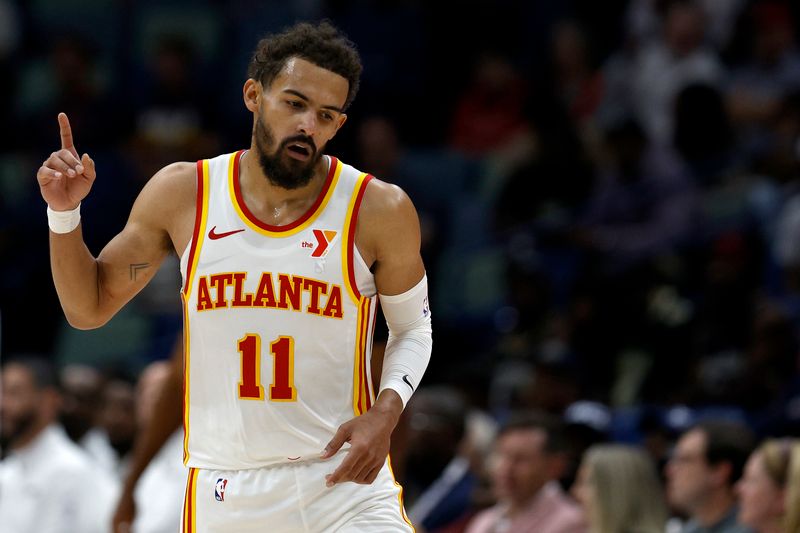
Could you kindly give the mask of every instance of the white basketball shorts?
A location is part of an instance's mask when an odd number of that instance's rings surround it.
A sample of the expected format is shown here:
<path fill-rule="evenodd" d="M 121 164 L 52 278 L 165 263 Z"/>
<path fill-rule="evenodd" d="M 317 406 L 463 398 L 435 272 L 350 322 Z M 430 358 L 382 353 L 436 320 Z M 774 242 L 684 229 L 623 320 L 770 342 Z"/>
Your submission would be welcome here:
<path fill-rule="evenodd" d="M 333 472 L 345 457 L 347 452 L 342 451 L 329 460 L 285 464 L 250 470 L 222 471 L 190 468 L 186 487 L 181 533 L 188 533 L 346 533 L 407 533 L 415 531 L 403 509 L 401 486 L 395 481 L 387 460 L 373 484 L 340 483 L 328 489 L 325 484 L 325 476 Z"/>

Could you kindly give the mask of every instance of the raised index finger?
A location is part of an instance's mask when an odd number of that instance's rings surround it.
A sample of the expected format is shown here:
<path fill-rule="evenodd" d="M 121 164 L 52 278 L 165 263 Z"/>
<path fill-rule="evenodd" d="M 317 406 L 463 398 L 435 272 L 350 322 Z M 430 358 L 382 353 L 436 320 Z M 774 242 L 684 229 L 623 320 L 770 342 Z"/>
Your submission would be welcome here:
<path fill-rule="evenodd" d="M 62 112 L 58 114 L 58 120 L 60 128 L 60 133 L 62 149 L 66 149 L 74 152 L 74 143 L 70 123 L 66 114 Z"/>

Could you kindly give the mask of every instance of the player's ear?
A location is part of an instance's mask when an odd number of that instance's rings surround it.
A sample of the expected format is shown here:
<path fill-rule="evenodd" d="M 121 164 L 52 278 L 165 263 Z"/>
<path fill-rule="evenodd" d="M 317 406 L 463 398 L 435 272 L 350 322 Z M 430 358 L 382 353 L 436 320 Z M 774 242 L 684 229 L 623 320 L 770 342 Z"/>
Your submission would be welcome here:
<path fill-rule="evenodd" d="M 243 87 L 243 98 L 246 108 L 250 111 L 255 113 L 258 109 L 259 101 L 261 97 L 262 89 L 261 83 L 253 79 L 249 78 L 245 83 Z"/>
<path fill-rule="evenodd" d="M 347 119 L 347 115 L 345 113 L 341 113 L 338 119 L 335 132 L 334 131 L 334 136 L 344 124 L 345 123 Z"/>

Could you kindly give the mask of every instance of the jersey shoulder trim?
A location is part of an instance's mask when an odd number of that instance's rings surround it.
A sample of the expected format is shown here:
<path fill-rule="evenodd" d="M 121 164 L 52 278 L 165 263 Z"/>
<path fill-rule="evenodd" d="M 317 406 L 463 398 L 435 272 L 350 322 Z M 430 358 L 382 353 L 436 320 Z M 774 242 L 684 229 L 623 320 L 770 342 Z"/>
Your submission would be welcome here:
<path fill-rule="evenodd" d="M 342 254 L 344 278 L 348 291 L 354 303 L 358 304 L 362 296 L 358 288 L 355 274 L 354 261 L 355 241 L 358 215 L 367 185 L 373 176 L 365 173 L 361 173 L 351 196 L 347 211 L 344 228 L 345 242 L 345 253 Z"/>
<path fill-rule="evenodd" d="M 200 160 L 196 162 L 197 174 L 197 191 L 195 221 L 189 250 L 185 282 L 183 289 L 183 294 L 188 295 L 190 290 L 196 268 L 197 260 L 205 231 L 208 208 L 209 186 L 209 160 Z"/>

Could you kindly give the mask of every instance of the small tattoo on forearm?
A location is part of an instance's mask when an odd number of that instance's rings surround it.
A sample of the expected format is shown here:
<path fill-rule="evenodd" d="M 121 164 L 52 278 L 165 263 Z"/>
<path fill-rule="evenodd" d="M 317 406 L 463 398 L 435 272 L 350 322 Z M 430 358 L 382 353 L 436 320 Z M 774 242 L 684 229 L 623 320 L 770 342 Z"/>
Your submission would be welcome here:
<path fill-rule="evenodd" d="M 135 263 L 130 265 L 130 280 L 135 281 L 140 270 L 147 268 L 151 265 L 148 263 Z"/>

